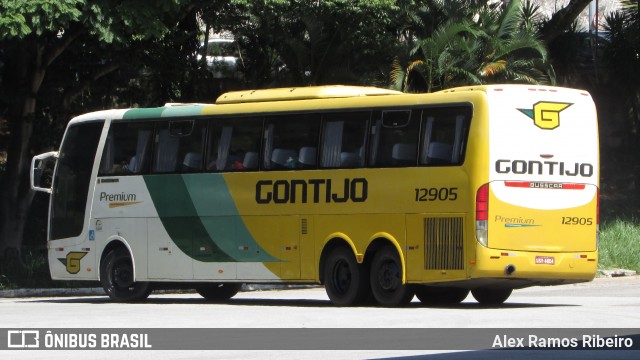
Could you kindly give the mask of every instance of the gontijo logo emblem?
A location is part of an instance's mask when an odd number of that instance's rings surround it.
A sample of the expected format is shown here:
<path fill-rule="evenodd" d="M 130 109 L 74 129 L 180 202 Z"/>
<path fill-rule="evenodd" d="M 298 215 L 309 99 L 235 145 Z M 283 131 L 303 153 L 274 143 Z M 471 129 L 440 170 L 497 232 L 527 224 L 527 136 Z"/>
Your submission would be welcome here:
<path fill-rule="evenodd" d="M 533 109 L 517 109 L 521 112 L 534 120 L 534 124 L 541 129 L 550 130 L 554 129 L 560 126 L 560 112 L 561 112 L 573 104 L 572 103 L 550 102 L 539 102 L 533 105 Z"/>
<path fill-rule="evenodd" d="M 86 256 L 87 252 L 78 252 L 72 251 L 67 254 L 66 258 L 57 258 L 61 263 L 66 266 L 67 272 L 71 274 L 76 274 L 81 270 L 80 263 L 81 259 Z"/>

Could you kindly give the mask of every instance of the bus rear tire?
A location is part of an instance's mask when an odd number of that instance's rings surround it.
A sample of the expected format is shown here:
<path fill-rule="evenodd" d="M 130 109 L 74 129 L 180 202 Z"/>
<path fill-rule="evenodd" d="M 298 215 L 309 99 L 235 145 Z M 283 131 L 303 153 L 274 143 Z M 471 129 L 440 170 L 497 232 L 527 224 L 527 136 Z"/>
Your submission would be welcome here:
<path fill-rule="evenodd" d="M 379 249 L 374 256 L 371 267 L 370 282 L 373 295 L 379 305 L 387 307 L 392 307 L 406 305 L 411 301 L 414 295 L 413 290 L 407 285 L 402 283 L 402 277 L 403 273 L 402 266 L 398 253 L 392 246 L 386 246 Z"/>
<path fill-rule="evenodd" d="M 513 290 L 511 289 L 498 289 L 482 288 L 478 288 L 471 291 L 473 296 L 479 304 L 484 305 L 492 306 L 493 305 L 499 305 L 503 303 L 508 299 L 511 294 Z"/>
<path fill-rule="evenodd" d="M 234 296 L 240 291 L 242 284 L 240 283 L 216 283 L 209 286 L 204 286 L 196 288 L 196 292 L 208 301 L 213 302 L 219 302 L 226 301 L 230 299 Z"/>
<path fill-rule="evenodd" d="M 452 287 L 443 287 L 419 285 L 414 288 L 415 293 L 418 299 L 425 305 L 452 305 L 461 303 L 468 295 L 470 291 L 468 289 Z"/>
<path fill-rule="evenodd" d="M 151 285 L 147 282 L 136 282 L 134 278 L 134 271 L 132 259 L 128 251 L 124 248 L 117 248 L 109 251 L 102 262 L 100 268 L 100 275 L 102 287 L 108 296 L 113 300 L 121 302 L 131 302 L 140 301 L 146 299 L 151 292 Z"/>
<path fill-rule="evenodd" d="M 327 294 L 332 303 L 337 306 L 350 306 L 362 303 L 366 299 L 369 294 L 369 290 L 366 273 L 364 266 L 357 263 L 352 251 L 344 247 L 339 247 L 334 249 L 330 252 L 324 265 L 324 281 Z"/>

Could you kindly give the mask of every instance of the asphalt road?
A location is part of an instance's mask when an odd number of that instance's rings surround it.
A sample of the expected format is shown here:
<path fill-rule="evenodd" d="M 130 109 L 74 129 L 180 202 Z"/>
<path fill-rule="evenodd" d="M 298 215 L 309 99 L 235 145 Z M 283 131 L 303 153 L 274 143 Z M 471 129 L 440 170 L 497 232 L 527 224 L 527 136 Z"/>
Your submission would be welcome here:
<path fill-rule="evenodd" d="M 107 328 L 178 328 L 178 334 L 192 328 L 255 329 L 260 334 L 261 329 L 282 328 L 300 329 L 303 336 L 306 328 L 319 329 L 388 329 L 389 336 L 404 336 L 403 328 L 476 328 L 485 333 L 509 333 L 509 329 L 534 332 L 544 328 L 567 328 L 584 329 L 588 335 L 590 329 L 632 329 L 631 333 L 640 335 L 640 276 L 617 278 L 601 278 L 589 283 L 554 287 L 536 287 L 515 291 L 508 301 L 499 308 L 481 307 L 470 295 L 461 305 L 444 307 L 424 307 L 416 299 L 406 308 L 386 308 L 372 307 L 338 308 L 332 306 L 322 288 L 298 289 L 294 290 L 242 292 L 226 304 L 205 303 L 197 294 L 171 294 L 153 295 L 144 303 L 131 304 L 113 303 L 104 296 L 64 297 L 0 298 L 0 328 L 10 329 Z M 195 358 L 254 359 L 275 358 L 279 359 L 318 358 L 337 359 L 402 357 L 408 359 L 421 358 L 451 360 L 467 358 L 496 358 L 496 350 L 461 352 L 448 352 L 428 350 L 404 350 L 400 347 L 387 350 L 330 350 L 314 351 L 284 350 L 287 345 L 277 350 L 159 351 L 155 350 L 125 351 L 78 350 L 73 352 L 83 358 L 127 358 L 190 359 Z M 640 359 L 640 351 L 518 351 L 499 350 L 499 358 L 551 358 L 576 359 L 600 358 L 615 359 Z M 44 358 L 67 359 L 71 353 L 64 351 L 13 351 L 0 351 L 0 359 Z M 267 330 L 262 336 L 279 336 L 277 330 Z M 246 349 L 251 349 L 252 340 L 248 337 Z M 484 349 L 492 348 L 490 342 Z"/>

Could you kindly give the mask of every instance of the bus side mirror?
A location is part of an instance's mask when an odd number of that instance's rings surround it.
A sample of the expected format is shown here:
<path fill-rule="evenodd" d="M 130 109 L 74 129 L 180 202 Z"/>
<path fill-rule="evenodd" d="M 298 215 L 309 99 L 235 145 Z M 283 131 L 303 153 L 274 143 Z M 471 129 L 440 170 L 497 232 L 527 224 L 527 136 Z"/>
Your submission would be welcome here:
<path fill-rule="evenodd" d="M 36 191 L 40 191 L 48 193 L 52 192 L 51 185 L 52 187 L 53 172 L 58 156 L 58 152 L 48 152 L 33 157 L 31 164 L 30 183 L 32 189 Z"/>

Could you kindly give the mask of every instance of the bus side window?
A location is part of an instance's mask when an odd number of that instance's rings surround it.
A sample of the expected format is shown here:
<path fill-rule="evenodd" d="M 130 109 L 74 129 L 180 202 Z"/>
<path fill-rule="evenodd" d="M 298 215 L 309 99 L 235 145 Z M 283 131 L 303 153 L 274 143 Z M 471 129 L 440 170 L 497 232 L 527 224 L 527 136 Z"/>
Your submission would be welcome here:
<path fill-rule="evenodd" d="M 377 114 L 371 133 L 370 156 L 370 165 L 377 167 L 400 167 L 415 166 L 417 163 L 417 151 L 418 131 L 420 123 L 419 118 L 420 110 L 390 110 Z"/>
<path fill-rule="evenodd" d="M 316 115 L 296 114 L 290 115 L 274 116 L 267 118 L 264 135 L 263 166 L 266 169 L 282 170 L 297 169 L 313 169 L 317 167 L 317 151 L 318 145 L 319 123 L 320 118 Z"/>
<path fill-rule="evenodd" d="M 99 170 L 99 176 L 105 176 L 118 175 L 141 174 L 148 172 L 150 156 L 151 137 L 153 129 L 153 123 L 148 122 L 146 123 L 112 123 L 105 144 Z"/>
<path fill-rule="evenodd" d="M 203 161 L 202 152 L 206 130 L 205 123 L 201 121 L 189 120 L 177 120 L 157 125 L 156 133 L 153 170 L 154 173 L 170 173 L 175 172 L 180 173 L 197 172 L 202 170 L 203 166 Z"/>
<path fill-rule="evenodd" d="M 465 107 L 456 107 L 454 108 L 424 110 L 423 123 L 422 140 L 420 158 L 420 165 L 440 166 L 453 165 L 458 165 L 463 162 L 469 125 L 470 109 Z"/>
<path fill-rule="evenodd" d="M 198 172 L 203 170 L 203 147 L 205 142 L 206 132 L 206 122 L 201 121 L 191 124 L 191 133 L 184 133 L 174 134 L 181 137 L 178 159 L 182 163 L 178 165 L 178 172 L 186 173 L 191 172 Z M 184 130 L 190 127 L 184 126 L 190 122 L 182 122 L 181 126 Z"/>
<path fill-rule="evenodd" d="M 323 115 L 322 144 L 321 167 L 326 168 L 356 168 L 365 166 L 365 142 L 367 133 L 368 123 L 371 115 L 370 112 L 355 112 L 353 113 L 331 113 Z"/>
<path fill-rule="evenodd" d="M 206 169 L 209 171 L 233 171 L 254 170 L 258 169 L 259 150 L 260 144 L 260 136 L 262 129 L 262 118 L 242 118 L 231 120 L 212 121 L 209 134 L 207 165 Z"/>
<path fill-rule="evenodd" d="M 230 151 L 233 161 L 231 171 L 248 170 L 257 170 L 259 163 L 260 138 L 263 124 L 262 118 L 248 118 L 240 120 L 235 128 L 235 132 L 232 138 Z"/>

